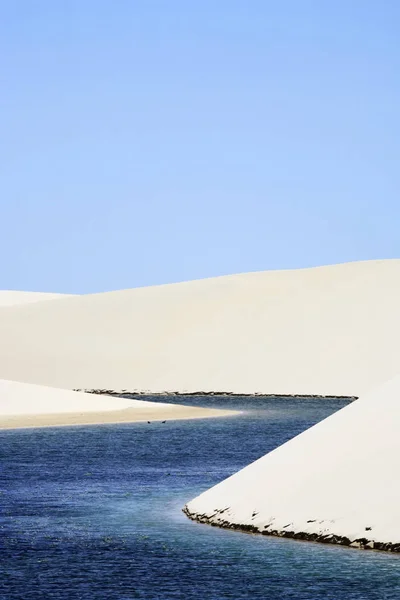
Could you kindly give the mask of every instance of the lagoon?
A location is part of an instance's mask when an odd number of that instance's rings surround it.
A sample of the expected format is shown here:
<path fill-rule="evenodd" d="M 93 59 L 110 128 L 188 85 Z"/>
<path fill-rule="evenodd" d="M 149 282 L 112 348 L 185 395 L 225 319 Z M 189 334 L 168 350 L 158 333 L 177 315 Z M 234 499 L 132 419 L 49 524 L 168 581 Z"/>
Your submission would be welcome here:
<path fill-rule="evenodd" d="M 298 600 L 392 600 L 400 598 L 400 556 L 248 534 L 200 525 L 186 518 L 180 510 L 188 500 L 347 404 L 347 400 L 228 397 L 157 397 L 152 400 L 244 410 L 241 416 L 194 421 L 180 421 L 4 431 L 0 431 L 0 598 L 6 600 L 35 599 L 127 600 L 138 598 L 157 600 L 293 599 Z"/>

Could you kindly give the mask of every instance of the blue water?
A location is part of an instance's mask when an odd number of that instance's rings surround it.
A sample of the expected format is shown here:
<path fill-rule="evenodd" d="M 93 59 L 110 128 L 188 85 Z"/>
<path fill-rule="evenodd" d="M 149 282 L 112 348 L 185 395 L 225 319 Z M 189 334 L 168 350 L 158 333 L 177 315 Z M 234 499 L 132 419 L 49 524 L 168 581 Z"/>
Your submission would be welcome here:
<path fill-rule="evenodd" d="M 69 599 L 91 600 L 170 599 L 195 600 L 252 599 L 341 600 L 400 599 L 400 556 L 247 534 L 200 525 L 187 519 L 180 510 L 186 501 L 346 404 L 346 400 L 321 400 L 190 398 L 183 403 L 236 407 L 249 411 L 241 417 L 208 420 L 41 429 L 0 432 L 0 600 Z M 359 494 L 361 504 L 364 490 L 346 490 L 342 492 Z"/>

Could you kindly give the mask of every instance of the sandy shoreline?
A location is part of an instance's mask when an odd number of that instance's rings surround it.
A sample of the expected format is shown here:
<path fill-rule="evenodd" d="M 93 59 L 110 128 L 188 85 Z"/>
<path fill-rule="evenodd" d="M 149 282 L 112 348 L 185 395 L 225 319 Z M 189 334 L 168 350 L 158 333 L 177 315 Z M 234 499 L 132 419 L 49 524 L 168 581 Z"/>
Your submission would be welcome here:
<path fill-rule="evenodd" d="M 290 399 L 308 399 L 335 400 L 340 399 L 357 400 L 358 396 L 349 396 L 305 394 L 295 394 L 251 393 L 238 393 L 226 391 L 205 391 L 183 392 L 176 391 L 152 392 L 117 390 L 76 389 L 74 391 L 97 395 L 103 395 L 120 398 L 141 399 L 150 399 L 154 397 L 176 398 L 195 397 L 201 396 L 223 398 L 242 398 L 246 397 L 250 398 L 273 399 L 277 398 Z"/>
<path fill-rule="evenodd" d="M 12 381 L 0 380 L 0 429 L 8 429 L 84 425 L 95 425 L 117 423 L 131 423 L 145 421 L 156 421 L 190 419 L 198 419 L 214 417 L 221 417 L 238 414 L 238 411 L 170 404 L 131 399 L 102 396 L 67 390 L 46 387 Z"/>
<path fill-rule="evenodd" d="M 72 426 L 77 425 L 91 425 L 112 424 L 170 420 L 187 420 L 231 416 L 240 414 L 239 411 L 233 411 L 174 405 L 166 407 L 164 404 L 159 407 L 155 404 L 155 408 L 140 408 L 92 413 L 69 413 L 57 414 L 53 413 L 24 415 L 0 415 L 0 430 L 28 428 Z"/>

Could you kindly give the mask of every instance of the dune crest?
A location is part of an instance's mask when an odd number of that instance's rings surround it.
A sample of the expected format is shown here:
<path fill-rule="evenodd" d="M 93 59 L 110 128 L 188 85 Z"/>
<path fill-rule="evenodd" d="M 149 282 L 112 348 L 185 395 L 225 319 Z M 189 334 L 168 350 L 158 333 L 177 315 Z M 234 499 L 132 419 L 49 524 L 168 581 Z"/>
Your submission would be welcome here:
<path fill-rule="evenodd" d="M 35 292 L 31 292 L 8 290 L 0 290 L 0 308 L 3 307 L 22 305 L 39 302 L 40 301 L 46 301 L 70 297 L 72 296 L 67 294 L 47 293 Z"/>

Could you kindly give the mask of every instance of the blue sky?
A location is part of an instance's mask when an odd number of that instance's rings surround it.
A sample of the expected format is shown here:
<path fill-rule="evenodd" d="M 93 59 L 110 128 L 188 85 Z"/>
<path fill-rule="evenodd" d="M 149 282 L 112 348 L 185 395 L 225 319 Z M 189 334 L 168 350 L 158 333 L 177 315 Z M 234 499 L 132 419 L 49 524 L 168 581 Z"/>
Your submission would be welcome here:
<path fill-rule="evenodd" d="M 0 288 L 81 293 L 111 290 L 256 270 L 302 267 L 346 261 L 400 256 L 400 75 L 400 3 L 395 0 L 336 0 L 332 2 L 316 0 L 70 0 L 66 2 L 15 0 L 0 3 L 0 218 Z"/>

